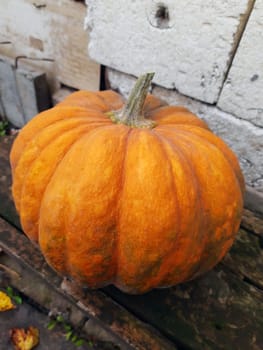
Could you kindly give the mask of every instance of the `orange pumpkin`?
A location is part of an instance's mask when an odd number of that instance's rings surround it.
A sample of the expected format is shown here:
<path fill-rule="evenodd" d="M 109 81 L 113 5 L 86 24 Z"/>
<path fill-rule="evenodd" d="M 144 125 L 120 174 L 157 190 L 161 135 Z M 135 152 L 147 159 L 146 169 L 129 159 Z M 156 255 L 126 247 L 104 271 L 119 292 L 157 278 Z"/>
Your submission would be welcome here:
<path fill-rule="evenodd" d="M 221 139 L 213 134 L 205 123 L 185 108 L 167 105 L 152 95 L 146 95 L 152 78 L 151 73 L 139 79 L 126 105 L 120 95 L 112 91 L 90 92 L 83 91 L 75 92 L 55 107 L 39 114 L 22 129 L 15 141 L 11 153 L 11 160 L 13 179 L 13 196 L 25 232 L 31 240 L 38 242 L 47 261 L 62 276 L 70 276 L 81 284 L 93 288 L 113 284 L 122 290 L 131 293 L 142 293 L 158 287 L 167 287 L 194 278 L 215 266 L 223 257 L 231 246 L 238 230 L 242 213 L 244 182 L 236 156 Z"/>

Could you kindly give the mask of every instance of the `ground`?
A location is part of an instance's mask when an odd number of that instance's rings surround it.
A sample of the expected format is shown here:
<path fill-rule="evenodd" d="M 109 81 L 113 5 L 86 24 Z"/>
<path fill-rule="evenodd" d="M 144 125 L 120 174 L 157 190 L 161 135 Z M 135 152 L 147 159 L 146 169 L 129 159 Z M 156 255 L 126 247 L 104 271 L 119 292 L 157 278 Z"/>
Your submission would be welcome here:
<path fill-rule="evenodd" d="M 39 345 L 35 348 L 38 350 L 69 350 L 78 349 L 82 350 L 103 349 L 107 350 L 120 349 L 112 343 L 91 337 L 89 338 L 83 337 L 75 330 L 75 338 L 71 337 L 77 344 L 75 345 L 72 341 L 67 339 L 72 332 L 73 334 L 73 328 L 66 323 L 59 322 L 49 316 L 46 310 L 31 300 L 26 296 L 16 291 L 14 294 L 18 294 L 21 296 L 22 304 L 16 304 L 14 309 L 6 311 L 0 313 L 0 350 L 15 350 L 11 340 L 11 330 L 15 328 L 22 328 L 27 329 L 31 326 L 38 328 L 39 332 Z M 0 290 L 5 291 L 5 288 L 0 288 Z"/>

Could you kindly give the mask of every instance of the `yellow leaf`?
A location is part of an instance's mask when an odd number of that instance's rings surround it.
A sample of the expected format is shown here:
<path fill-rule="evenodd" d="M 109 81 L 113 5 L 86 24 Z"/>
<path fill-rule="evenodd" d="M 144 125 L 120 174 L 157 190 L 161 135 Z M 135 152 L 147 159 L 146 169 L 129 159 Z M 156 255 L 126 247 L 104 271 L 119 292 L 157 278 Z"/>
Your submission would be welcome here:
<path fill-rule="evenodd" d="M 36 328 L 31 326 L 27 329 L 29 330 L 15 328 L 11 330 L 11 339 L 14 345 L 16 350 L 30 350 L 34 348 L 39 342 L 39 330 Z"/>
<path fill-rule="evenodd" d="M 15 308 L 14 304 L 12 302 L 10 297 L 5 293 L 1 291 L 0 292 L 0 311 L 5 311 Z"/>

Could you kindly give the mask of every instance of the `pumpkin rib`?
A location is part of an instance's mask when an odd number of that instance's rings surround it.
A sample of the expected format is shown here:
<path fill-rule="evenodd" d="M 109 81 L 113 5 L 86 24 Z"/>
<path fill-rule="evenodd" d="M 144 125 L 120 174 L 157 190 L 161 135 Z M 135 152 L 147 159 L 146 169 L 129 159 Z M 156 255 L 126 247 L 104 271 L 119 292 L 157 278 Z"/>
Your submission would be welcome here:
<path fill-rule="evenodd" d="M 119 194 L 116 202 L 118 203 L 117 206 L 116 227 L 116 238 L 115 255 L 117 256 L 116 260 L 115 275 L 115 281 L 119 270 L 119 262 L 118 258 L 119 254 L 119 240 L 120 242 L 119 235 L 119 227 L 120 209 L 121 211 L 120 204 L 123 190 L 125 182 L 126 167 L 127 167 L 126 161 L 129 142 L 129 140 L 130 136 L 133 130 L 134 129 L 130 128 L 127 134 L 126 141 L 124 147 L 123 153 L 124 153 L 122 166 L 121 167 L 121 174 L 122 174 L 120 183 Z"/>
<path fill-rule="evenodd" d="M 121 109 L 124 105 L 124 99 L 121 95 L 114 91 L 110 90 L 105 90 L 103 91 L 99 91 L 95 93 L 98 94 L 108 106 L 110 112 L 111 111 L 115 111 Z"/>
<path fill-rule="evenodd" d="M 155 109 L 153 111 L 152 109 L 151 116 L 153 113 L 153 116 L 157 114 L 158 115 L 161 117 L 171 113 L 178 112 L 182 113 L 183 112 L 189 114 L 187 113 L 193 114 L 189 109 L 183 106 L 179 105 L 170 105 L 166 103 L 166 104 L 161 105 Z"/>
<path fill-rule="evenodd" d="M 118 110 L 123 107 L 124 101 L 121 95 L 111 90 L 98 91 L 92 92 L 94 91 L 89 91 L 79 90 L 68 96 L 61 102 L 56 107 L 67 106 L 76 106 L 86 108 L 90 108 L 94 110 L 98 111 L 102 113 L 106 113 L 114 110 Z M 96 101 L 93 100 L 96 99 Z"/>
<path fill-rule="evenodd" d="M 181 217 L 182 211 L 179 204 L 178 195 L 178 190 L 177 185 L 175 181 L 172 181 L 173 192 L 172 190 L 172 192 L 175 199 L 176 207 L 176 212 L 180 214 L 177 215 L 178 219 L 176 233 L 176 237 L 170 249 L 165 253 L 165 257 L 162 258 L 167 259 L 170 255 L 174 250 L 178 242 L 182 230 L 181 223 Z M 171 162 L 171 158 L 169 156 L 166 148 L 164 145 L 166 142 L 165 138 L 164 138 L 152 129 L 152 133 L 154 134 L 160 145 L 163 151 L 165 158 L 166 158 L 169 165 L 171 176 L 174 180 L 175 179 L 175 175 L 173 167 Z M 163 285 L 163 282 L 164 276 L 160 276 L 158 281 L 157 277 L 155 282 L 156 283 L 149 288 L 149 289 L 156 288 L 159 284 Z M 175 153 L 180 157 L 179 153 L 178 155 L 178 150 L 174 149 Z M 163 260 L 162 263 L 161 267 L 163 266 L 164 262 Z M 153 266 L 154 270 L 155 266 Z"/>
<path fill-rule="evenodd" d="M 132 293 L 137 293 L 145 291 L 145 277 L 150 280 L 150 273 L 162 263 L 162 258 L 166 251 L 170 249 L 170 242 L 173 238 L 174 232 L 172 232 L 176 219 L 179 215 L 176 211 L 174 203 L 175 199 L 167 202 L 165 198 L 174 184 L 172 174 L 168 166 L 166 161 L 163 157 L 164 153 L 159 138 L 158 140 L 151 130 L 134 129 L 130 136 L 127 154 L 127 160 L 130 165 L 125 174 L 125 184 L 120 201 L 121 215 L 119 222 L 120 245 L 121 249 L 119 253 L 119 263 L 120 269 L 115 284 L 124 291 Z M 156 180 L 150 175 L 151 169 L 155 169 L 160 172 L 157 174 L 158 178 L 164 175 L 163 183 L 158 190 Z M 146 155 L 151 143 L 152 147 L 148 160 Z M 161 234 L 164 227 L 168 230 L 165 237 Z M 142 180 L 137 185 L 137 175 Z M 143 208 L 139 212 L 140 203 L 142 203 Z M 163 210 L 158 214 L 159 205 Z M 153 211 L 153 207 L 158 210 Z M 144 181 L 146 186 L 142 185 Z M 161 195 L 166 193 L 165 197 Z M 148 224 L 148 230 L 145 228 Z"/>
<path fill-rule="evenodd" d="M 95 111 L 103 112 L 107 112 L 108 111 L 108 107 L 103 98 L 96 93 L 91 91 L 79 90 L 69 95 L 62 101 L 55 106 L 55 108 L 60 108 L 63 106 L 76 107 L 89 108 Z"/>
<path fill-rule="evenodd" d="M 153 120 L 159 125 L 165 124 L 166 125 L 170 124 L 172 125 L 179 124 L 196 125 L 209 130 L 207 123 L 199 118 L 194 114 L 187 109 L 183 107 L 179 106 L 174 106 L 166 105 L 168 106 L 163 106 L 152 111 L 151 112 L 148 117 Z"/>
<path fill-rule="evenodd" d="M 114 282 L 115 280 L 118 269 L 118 249 L 119 235 L 117 224 L 118 226 L 118 206 L 117 204 L 115 219 L 115 225 L 114 223 L 115 228 L 114 243 L 112 253 L 112 257 L 116 257 L 111 259 L 115 260 L 114 261 L 114 266 L 112 275 L 111 279 L 103 282 L 98 285 L 94 286 L 97 288 L 100 288 Z M 122 173 L 124 165 L 127 146 L 127 142 L 130 134 L 132 130 L 128 129 L 125 139 L 123 147 L 124 149 L 124 155 L 121 164 L 121 169 L 120 171 L 121 175 L 119 191 L 118 191 L 116 199 L 116 203 L 120 202 L 119 201 L 120 192 L 122 188 L 123 184 L 122 182 L 123 180 L 123 173 Z M 115 127 L 116 124 L 111 125 Z"/>
<path fill-rule="evenodd" d="M 46 132 L 46 128 L 55 127 L 60 127 L 60 125 L 63 133 L 64 129 L 63 131 L 64 125 L 64 123 L 68 121 L 73 122 L 76 120 L 82 121 L 88 124 L 91 123 L 95 123 L 99 122 L 103 123 L 107 123 L 108 120 L 100 120 L 100 118 L 89 119 L 88 120 L 86 116 L 79 115 L 81 116 L 73 117 L 75 118 L 70 118 L 60 119 L 50 123 L 37 129 L 34 133 L 27 141 L 22 149 L 20 147 L 21 153 L 20 151 L 21 155 L 31 142 L 32 143 L 42 132 Z M 15 141 L 20 139 L 20 134 L 18 134 L 17 139 L 16 137 Z M 16 167 L 19 162 L 19 157 L 16 162 Z M 18 148 L 18 146 L 14 144 L 14 148 Z M 15 171 L 15 166 L 13 168 Z M 110 120 L 109 123 L 110 125 Z"/>
<path fill-rule="evenodd" d="M 139 287 L 132 286 L 132 292 L 133 294 L 137 294 L 143 292 L 143 293 L 148 291 L 151 289 L 156 287 L 160 282 L 162 278 L 159 275 L 160 270 L 159 269 L 160 263 L 159 259 L 152 264 L 152 265 L 148 267 L 147 272 L 147 276 L 148 276 L 147 282 L 143 281 L 143 290 L 141 289 L 136 290 L 134 289 Z M 173 172 L 172 167 L 170 163 L 170 160 L 164 147 L 163 148 L 162 140 L 157 136 L 160 136 L 155 133 L 152 133 L 153 129 L 149 131 L 149 132 L 154 135 L 157 142 L 162 150 L 164 157 L 166 157 L 169 165 L 170 171 L 170 177 L 173 178 Z M 177 214 L 179 210 L 179 206 L 177 198 L 177 190 L 174 181 L 172 182 L 173 192 L 173 196 L 175 200 L 176 206 L 175 212 L 176 210 Z M 116 281 L 119 288 L 125 291 L 131 292 L 131 291 Z M 178 213 L 178 222 L 177 220 L 178 230 L 176 231 L 180 231 L 180 216 Z M 169 250 L 168 252 L 164 252 L 163 255 L 169 254 Z M 173 247 L 172 246 L 171 250 L 175 248 Z M 152 276 L 152 278 L 148 277 Z M 155 271 L 159 270 L 158 272 Z M 126 151 L 127 153 L 127 148 Z"/>
<path fill-rule="evenodd" d="M 174 229 L 176 233 L 176 237 L 170 249 L 165 253 L 159 272 L 159 279 L 157 275 L 154 279 L 154 283 L 149 284 L 146 291 L 145 289 L 143 292 L 147 292 L 151 289 L 156 288 L 160 285 L 163 286 L 167 286 L 166 278 L 169 273 L 169 268 L 167 272 L 167 261 L 171 262 L 170 261 L 173 256 L 179 241 L 182 239 L 182 222 L 181 224 L 182 210 L 178 196 L 179 192 L 175 181 L 173 181 L 173 190 L 172 192 L 175 198 L 176 206 L 176 212 L 178 212 L 178 218 L 177 227 Z M 171 158 L 165 145 L 168 145 L 177 156 L 182 162 L 182 156 L 185 162 L 186 161 L 181 152 L 176 148 L 174 144 L 164 137 L 156 132 L 153 128 L 152 131 L 155 135 L 158 140 L 160 145 L 162 148 L 166 159 L 167 159 L 172 176 L 175 180 L 175 173 L 174 168 L 172 165 Z M 161 271 L 166 264 L 166 270 L 164 267 L 164 271 Z M 150 281 L 146 281 L 149 283 Z M 173 284 L 175 283 L 170 283 Z"/>
<path fill-rule="evenodd" d="M 213 134 L 210 130 L 206 130 L 196 125 L 185 125 L 181 124 L 175 125 L 170 125 L 158 125 L 158 130 L 163 127 L 166 129 L 167 127 L 172 128 L 178 128 L 182 131 L 186 131 L 189 136 L 193 133 L 201 140 L 207 139 L 205 140 L 217 148 L 225 157 L 231 167 L 232 167 L 235 174 L 240 185 L 241 190 L 244 195 L 245 189 L 245 184 L 244 180 L 237 158 L 230 148 L 229 148 L 225 142 L 220 139 L 217 135 Z"/>
<path fill-rule="evenodd" d="M 177 145 L 173 141 L 173 140 L 165 135 L 165 137 L 157 132 L 159 131 L 153 129 L 157 137 L 159 137 L 163 144 L 167 144 L 172 150 L 180 159 L 184 161 L 184 166 L 186 165 L 188 168 L 188 173 L 191 178 L 196 195 L 196 200 L 200 205 L 201 208 L 203 201 L 199 187 L 199 183 L 197 175 L 191 163 L 185 155 Z M 164 259 L 163 264 L 165 264 L 165 260 L 169 263 L 173 258 L 174 249 L 178 244 L 180 240 L 184 239 L 184 233 L 185 232 L 181 232 L 181 236 L 178 235 L 174 243 L 174 247 L 171 247 L 171 250 L 167 254 Z M 200 227 L 202 227 L 202 214 L 200 210 L 195 212 L 194 218 L 197 219 L 198 217 L 198 225 L 196 235 L 200 237 Z M 159 285 L 166 286 L 175 284 L 178 281 L 169 281 L 168 283 L 169 277 L 169 271 L 167 271 L 166 275 L 165 275 Z M 191 253 L 193 253 L 192 246 L 188 245 L 190 251 L 186 251 L 186 247 L 180 248 L 184 251 L 188 258 L 188 262 L 190 259 Z M 185 275 L 189 273 L 189 268 L 186 268 Z M 167 157 L 171 163 L 171 159 L 167 153 Z M 183 257 L 181 260 L 185 263 L 185 259 Z M 171 165 L 172 171 L 174 175 L 174 170 Z M 182 270 L 180 273 L 180 277 L 182 277 Z M 182 247 L 182 242 L 178 245 Z M 168 152 L 164 147 L 166 153 Z M 182 231 L 182 226 L 180 230 Z M 192 230 L 194 229 L 192 226 Z M 154 286 L 157 287 L 158 285 Z M 196 220 L 193 221 L 196 222 Z"/>
<path fill-rule="evenodd" d="M 238 181 L 242 194 L 244 194 L 245 190 L 245 183 L 237 157 L 235 155 L 232 150 L 228 147 L 226 143 L 221 140 L 218 136 L 211 133 L 206 132 L 197 128 L 191 128 L 191 132 L 193 132 L 203 139 L 204 138 L 209 142 L 219 149 L 222 152 L 229 163 L 231 167 L 232 167 Z"/>
<path fill-rule="evenodd" d="M 78 107 L 73 108 L 66 106 L 59 108 L 55 107 L 49 110 L 44 111 L 40 113 L 34 118 L 20 131 L 13 144 L 12 149 L 10 153 L 10 159 L 12 170 L 15 168 L 18 161 L 23 150 L 26 145 L 32 138 L 38 132 L 47 126 L 57 121 L 61 120 L 65 120 L 71 118 L 76 118 L 80 113 L 87 118 L 94 117 L 99 117 L 103 119 L 108 120 L 108 119 L 104 114 L 99 112 Z"/>
<path fill-rule="evenodd" d="M 201 135 L 199 133 L 193 134 L 194 128 L 193 129 L 191 125 L 189 130 L 188 131 L 185 127 L 181 126 L 179 132 L 181 133 L 177 135 L 179 135 L 183 137 L 181 138 L 188 139 L 189 139 L 189 135 L 193 140 L 193 136 L 198 140 L 203 143 L 207 143 L 210 147 L 213 147 L 219 151 L 221 155 L 222 155 L 235 176 L 236 180 L 236 181 L 239 186 L 237 186 L 240 190 L 242 193 L 241 185 L 238 177 L 236 174 L 236 169 L 234 168 L 230 158 L 228 154 L 225 150 L 232 152 L 228 147 L 227 145 L 222 142 L 221 145 L 214 143 L 212 139 L 211 138 L 207 138 L 205 137 L 207 133 L 206 134 L 206 130 L 203 136 L 203 129 L 201 128 L 196 127 L 195 126 L 196 132 L 199 128 Z M 218 137 L 210 132 L 212 138 L 219 139 Z M 224 144 L 227 148 L 223 149 L 219 146 L 223 146 Z M 163 127 L 167 132 L 168 128 Z"/>
<path fill-rule="evenodd" d="M 118 268 L 118 257 L 117 259 L 116 255 L 118 252 L 118 235 L 117 222 L 116 217 L 117 219 L 118 215 L 119 214 L 115 215 L 114 226 L 115 226 L 114 243 L 111 255 L 114 262 L 114 266 L 112 276 L 110 280 L 105 281 L 105 276 L 103 277 L 105 282 L 101 282 L 91 286 L 93 288 L 101 288 L 111 283 L 115 280 L 116 274 L 116 272 Z M 130 134 L 132 130 L 127 128 L 127 134 L 124 143 L 123 147 L 126 148 L 127 146 L 127 142 L 129 135 Z M 74 273 L 71 268 L 71 267 L 68 263 L 67 266 L 67 271 L 70 271 L 70 275 L 74 275 Z M 69 262 L 69 256 L 68 252 L 71 251 L 69 246 L 67 247 L 66 248 L 67 256 L 67 260 L 65 261 Z M 113 124 L 106 127 L 118 128 L 117 124 Z M 122 169 L 124 163 L 125 153 L 124 155 L 121 163 L 121 167 Z M 119 193 L 117 193 L 117 196 L 114 202 L 118 203 Z M 121 175 L 120 188 L 122 185 L 122 174 L 120 170 Z M 118 209 L 116 207 L 116 213 L 118 213 Z M 67 237 L 66 235 L 66 242 L 68 242 Z M 97 129 L 93 131 L 97 133 Z M 93 135 L 89 135 L 89 137 L 91 136 Z M 112 261 L 111 266 L 113 263 Z M 67 227 L 67 225 L 64 226 Z"/>
<path fill-rule="evenodd" d="M 61 132 L 69 132 L 79 127 L 79 121 L 83 121 L 84 123 L 80 125 L 90 125 L 91 123 L 84 117 L 79 117 L 77 118 L 71 118 L 67 120 L 62 120 L 64 121 L 59 120 L 54 123 L 49 125 L 42 129 L 39 129 L 37 133 L 35 133 L 34 137 L 26 144 L 17 163 L 15 168 L 13 170 L 14 176 L 15 174 L 12 188 L 14 197 L 18 199 L 17 208 L 19 208 L 20 196 L 16 194 L 17 183 L 21 183 L 24 177 L 30 168 L 31 164 L 35 159 L 38 155 L 35 144 L 40 138 L 44 136 L 48 136 L 46 143 L 47 147 L 50 143 L 54 142 L 56 137 L 58 137 Z M 41 144 L 37 147 L 41 153 L 43 147 L 45 147 L 45 144 Z M 31 159 L 24 159 L 30 150 L 31 152 Z M 50 133 L 55 131 L 55 135 L 50 138 Z M 65 126 L 71 130 L 65 130 Z M 34 154 L 32 154 L 32 150 L 36 150 Z M 73 127 L 74 123 L 77 124 Z M 25 164 L 25 160 L 27 161 Z"/>
<path fill-rule="evenodd" d="M 195 168 L 192 163 L 189 159 L 188 155 L 175 143 L 174 139 L 170 137 L 165 134 L 165 138 L 168 139 L 171 144 L 172 145 L 176 148 L 180 148 L 180 152 L 186 161 L 190 168 L 196 185 L 198 201 L 200 205 L 200 209 L 198 213 L 197 212 L 197 216 L 199 219 L 199 228 L 197 232 L 197 239 L 199 236 L 198 243 L 198 248 L 200 248 L 201 241 L 202 243 L 203 241 L 203 246 L 205 245 L 204 236 L 205 236 L 203 230 L 202 232 L 202 227 L 207 225 L 206 224 L 204 220 L 203 211 L 205 201 L 204 200 L 204 196 L 200 190 L 201 186 L 199 176 L 198 176 Z M 189 277 L 187 279 L 188 280 L 192 279 L 189 276 L 196 274 L 200 267 L 201 258 L 203 249 L 200 249 L 200 254 L 198 258 L 196 259 L 197 263 L 193 264 L 191 268 L 187 267 L 184 275 Z M 188 256 L 190 252 L 186 252 L 186 247 L 184 247 L 183 251 L 184 251 L 186 256 Z M 185 276 L 180 275 L 180 277 L 184 281 L 186 280 Z M 192 249 L 191 245 L 187 245 L 190 250 Z M 185 143 L 186 144 L 188 144 L 188 138 Z M 185 262 L 185 257 L 181 260 Z M 177 139 L 181 136 L 177 135 Z M 172 284 L 174 284 L 173 281 Z"/>
<path fill-rule="evenodd" d="M 143 108 L 143 112 L 147 118 L 150 118 L 150 114 L 154 112 L 155 110 L 167 105 L 167 103 L 152 94 L 148 94 L 145 101 Z"/>
<path fill-rule="evenodd" d="M 55 172 L 58 166 L 74 143 L 91 131 L 95 128 L 101 127 L 103 126 L 92 125 L 95 127 L 90 129 L 88 124 L 86 125 L 81 125 L 64 133 L 52 142 L 46 145 L 34 160 L 28 170 L 22 183 L 21 193 L 20 208 L 19 207 L 22 226 L 31 238 L 36 241 L 37 239 L 39 215 L 41 203 L 45 189 Z M 46 168 L 46 157 L 49 161 L 53 154 L 57 155 L 52 160 L 53 167 Z M 36 170 L 38 173 L 38 181 L 34 182 Z M 57 152 L 54 154 L 54 147 L 57 147 Z M 71 140 L 65 143 L 66 139 Z M 75 139 L 72 139 L 73 135 Z"/>
<path fill-rule="evenodd" d="M 215 252 L 220 252 L 219 245 L 221 242 L 221 250 L 224 245 L 226 250 L 229 245 L 229 238 L 233 241 L 236 231 L 241 219 L 241 212 L 237 211 L 236 214 L 237 217 L 231 218 L 230 222 L 233 222 L 231 230 L 227 230 L 231 232 L 231 237 L 224 236 L 225 245 L 221 239 L 220 243 L 215 236 L 217 235 L 217 231 L 216 226 L 218 229 L 220 234 L 221 225 L 220 227 L 218 223 L 214 228 L 215 222 L 214 223 L 215 216 L 214 210 L 210 203 L 209 210 L 209 215 L 211 223 L 210 222 L 208 226 L 208 221 L 205 225 L 211 232 L 211 238 L 208 234 L 204 237 L 207 239 L 203 242 L 203 252 L 200 256 L 200 263 L 199 270 L 191 276 L 189 275 L 189 279 L 191 279 L 198 275 L 207 269 L 207 264 L 211 269 L 218 261 L 220 257 L 212 256 L 212 258 L 210 254 L 210 261 L 206 261 L 206 257 L 208 252 L 208 246 L 210 250 L 215 248 L 211 247 L 211 244 L 217 242 L 217 247 Z M 232 181 L 232 189 L 235 193 L 232 198 L 238 198 L 237 203 L 241 203 L 239 207 L 242 207 L 242 195 L 238 180 L 233 169 L 224 155 L 221 150 L 211 143 L 205 139 L 200 138 L 200 136 L 196 136 L 195 134 L 191 134 L 191 143 L 195 138 L 200 150 L 200 144 L 206 145 L 206 154 L 208 149 L 213 149 L 213 153 L 214 152 L 218 153 L 215 159 L 219 159 L 223 160 L 225 166 L 224 171 L 228 170 L 229 176 L 231 173 Z M 189 148 L 189 134 L 183 131 L 183 132 L 177 134 L 177 142 L 179 146 L 181 141 Z M 225 225 L 226 223 L 226 219 L 225 215 L 227 208 L 224 211 Z M 201 188 L 203 188 L 203 179 L 200 183 Z M 229 188 L 225 189 L 226 194 L 228 194 Z M 190 157 L 189 156 L 189 152 L 188 150 L 186 156 Z M 168 137 L 166 131 L 164 136 Z M 207 196 L 208 192 L 206 192 L 205 197 Z M 184 148 L 184 153 L 186 149 L 188 148 Z M 233 180 L 235 185 L 233 187 Z M 229 198 L 228 201 L 232 203 Z M 222 208 L 223 203 L 220 208 L 221 210 Z M 219 218 L 217 216 L 217 223 Z M 207 200 L 203 203 L 207 203 Z M 212 222 L 214 224 L 211 226 Z M 226 252 L 224 250 L 224 255 Z M 221 219 L 222 222 L 222 216 Z"/>
<path fill-rule="evenodd" d="M 116 202 L 118 176 L 113 182 L 111 186 L 113 191 L 110 195 L 102 181 L 107 181 L 108 174 L 103 170 L 105 164 L 100 157 L 102 151 L 105 158 L 115 144 L 122 144 L 128 128 L 121 125 L 112 124 L 94 130 L 90 133 L 82 138 L 71 148 L 51 180 L 46 189 L 42 203 L 42 209 L 53 217 L 49 220 L 46 216 L 41 215 L 40 226 L 40 244 L 43 252 L 47 259 L 52 265 L 56 264 L 56 240 L 60 237 L 62 224 L 59 222 L 60 227 L 53 228 L 49 225 L 58 225 L 53 221 L 57 216 L 64 217 L 63 222 L 65 241 L 65 248 L 60 248 L 68 251 L 66 264 L 63 268 L 69 275 L 73 276 L 76 280 L 88 283 L 90 287 L 100 287 L 104 278 L 103 284 L 110 283 L 108 276 L 112 279 L 114 274 L 113 267 L 113 262 L 115 258 L 112 253 L 116 239 L 115 230 L 113 223 L 113 215 L 116 210 L 113 204 Z M 76 186 L 68 187 L 65 191 L 65 185 L 74 181 L 76 168 L 87 173 L 85 169 L 90 168 L 90 164 L 94 164 L 90 179 L 94 176 L 97 169 L 100 169 L 101 187 L 96 187 L 95 191 L 100 191 L 100 196 L 93 197 L 94 186 L 88 182 L 86 187 L 87 177 L 81 177 Z M 115 154 L 111 152 L 111 157 L 107 162 L 112 170 L 112 158 L 114 161 L 114 170 L 120 177 L 119 168 L 121 164 Z M 58 201 L 55 205 L 54 192 L 56 198 L 57 192 L 60 188 L 64 206 L 62 209 Z M 103 248 L 105 261 L 94 265 L 94 259 L 99 258 L 101 249 Z M 102 147 L 97 147 L 98 137 L 101 141 L 105 136 L 108 146 Z M 78 153 L 83 147 L 90 151 L 83 154 L 82 158 L 75 160 Z M 90 218 L 93 223 L 91 228 L 89 219 L 83 213 L 88 212 L 87 208 L 91 209 Z M 57 209 L 53 212 L 54 208 L 48 208 L 50 197 Z M 110 206 L 113 211 L 109 218 L 104 211 Z M 46 246 L 52 240 L 52 247 L 50 251 L 46 251 Z M 113 132 L 115 132 L 114 142 L 108 136 Z M 105 202 L 101 202 L 101 194 L 107 198 Z M 64 174 L 63 182 L 64 186 L 61 187 L 61 174 Z M 86 257 L 89 251 L 90 256 L 90 260 L 86 262 Z M 69 166 L 74 162 L 76 164 L 74 169 Z M 85 195 L 85 202 L 79 199 Z M 98 238 L 99 240 L 93 248 L 93 246 Z M 114 259 L 109 263 L 108 258 Z M 87 144 L 93 148 L 88 148 Z M 120 131 L 122 137 L 120 140 Z M 50 193 L 51 186 L 53 189 Z M 60 267 L 56 266 L 59 271 Z M 63 213 L 59 212 L 63 209 Z M 84 240 L 84 232 L 86 237 Z"/>

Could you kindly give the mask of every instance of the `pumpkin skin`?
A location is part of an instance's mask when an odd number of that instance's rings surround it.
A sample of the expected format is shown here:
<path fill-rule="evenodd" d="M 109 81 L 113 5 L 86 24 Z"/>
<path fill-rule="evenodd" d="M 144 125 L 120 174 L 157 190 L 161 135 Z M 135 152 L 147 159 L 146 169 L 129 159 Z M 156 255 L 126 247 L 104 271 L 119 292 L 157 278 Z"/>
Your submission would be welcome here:
<path fill-rule="evenodd" d="M 156 123 L 154 128 L 137 128 L 115 123 L 109 118 L 109 112 L 122 108 L 124 103 L 120 95 L 112 91 L 91 92 L 79 91 L 71 95 L 55 107 L 36 116 L 21 130 L 13 145 L 10 157 L 13 177 L 13 196 L 23 229 L 31 240 L 38 243 L 47 262 L 61 275 L 71 277 L 82 285 L 95 289 L 112 283 L 123 291 L 134 294 L 146 292 L 154 288 L 171 286 L 192 279 L 214 267 L 223 257 L 232 245 L 240 224 L 243 204 L 244 181 L 236 156 L 221 139 L 213 134 L 205 123 L 185 108 L 166 105 L 155 96 L 148 94 L 143 111 L 145 116 Z"/>

